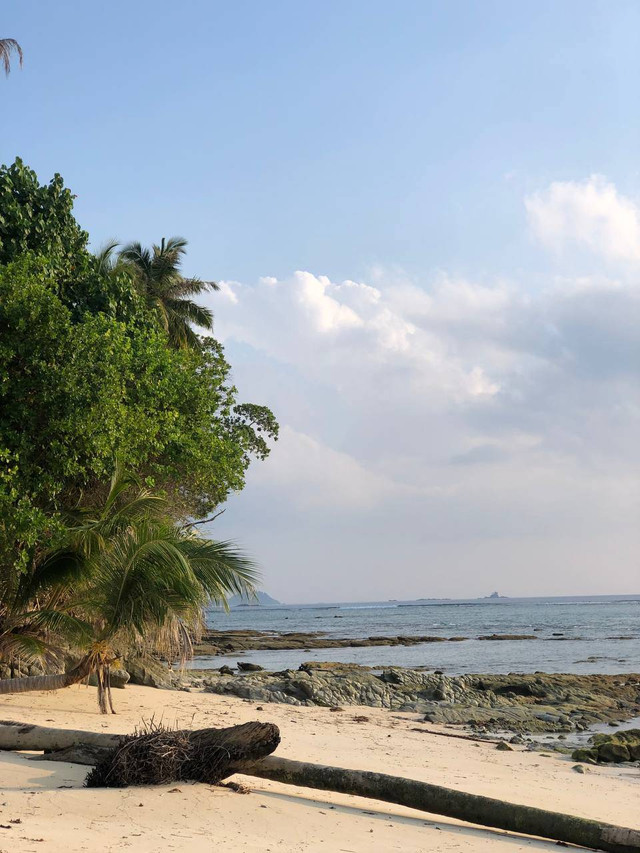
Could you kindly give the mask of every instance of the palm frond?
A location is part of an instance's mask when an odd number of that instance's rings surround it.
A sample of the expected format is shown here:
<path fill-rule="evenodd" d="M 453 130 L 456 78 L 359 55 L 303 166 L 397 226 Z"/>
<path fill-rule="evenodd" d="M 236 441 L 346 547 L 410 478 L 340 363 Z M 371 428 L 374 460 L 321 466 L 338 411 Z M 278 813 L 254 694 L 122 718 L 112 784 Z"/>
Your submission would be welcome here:
<path fill-rule="evenodd" d="M 174 316 L 170 316 L 167 330 L 169 339 L 173 347 L 180 349 L 186 349 L 199 350 L 202 345 L 200 338 L 187 322 L 182 321 L 178 318 Z"/>
<path fill-rule="evenodd" d="M 139 242 L 133 242 L 124 246 L 120 251 L 119 256 L 123 261 L 131 264 L 140 273 L 146 277 L 150 277 L 152 264 L 152 257 L 151 252 L 147 249 L 143 248 Z"/>
<path fill-rule="evenodd" d="M 175 298 L 181 298 L 194 295 L 199 295 L 208 291 L 218 291 L 220 288 L 216 282 L 210 281 L 204 281 L 196 277 L 188 278 L 181 277 L 178 281 L 168 288 L 169 295 Z"/>
<path fill-rule="evenodd" d="M 11 69 L 11 57 L 13 53 L 17 54 L 20 68 L 23 66 L 23 52 L 19 43 L 14 38 L 5 38 L 0 40 L 0 63 L 3 65 L 5 73 L 8 77 Z"/>
<path fill-rule="evenodd" d="M 49 632 L 55 635 L 62 635 L 73 643 L 82 644 L 88 643 L 93 638 L 93 626 L 88 622 L 61 610 L 39 609 L 25 614 L 25 620 L 29 626 Z"/>
<path fill-rule="evenodd" d="M 241 551 L 232 541 L 211 541 L 192 535 L 184 537 L 181 547 L 188 559 L 195 576 L 202 585 L 210 599 L 218 603 L 226 603 L 227 596 L 235 594 L 250 596 L 254 594 L 259 575 L 256 564 Z"/>
<path fill-rule="evenodd" d="M 213 325 L 213 312 L 209 309 L 194 302 L 188 299 L 180 299 L 170 298 L 165 301 L 165 306 L 171 322 L 190 322 L 200 327 L 210 330 Z"/>
<path fill-rule="evenodd" d="M 193 615 L 203 604 L 205 596 L 187 560 L 180 550 L 173 526 L 143 522 L 133 529 L 116 536 L 108 552 L 96 561 L 93 573 L 93 594 L 97 596 L 101 613 L 106 623 L 109 636 L 114 637 L 122 630 L 129 630 L 143 637 L 147 628 L 161 626 L 170 616 Z"/>
<path fill-rule="evenodd" d="M 82 580 L 86 570 L 82 553 L 76 548 L 66 547 L 57 549 L 43 556 L 36 564 L 31 574 L 23 576 L 20 587 L 16 594 L 14 606 L 27 606 L 28 602 L 42 596 L 48 591 L 54 591 L 60 588 L 70 587 Z"/>
<path fill-rule="evenodd" d="M 54 653 L 53 647 L 41 637 L 31 633 L 7 632 L 0 635 L 0 661 L 20 661 L 29 664 L 40 660 Z"/>
<path fill-rule="evenodd" d="M 94 254 L 98 264 L 98 271 L 103 274 L 108 274 L 114 270 L 120 257 L 116 255 L 116 250 L 119 245 L 118 241 L 111 239 L 101 246 L 99 250 Z"/>
<path fill-rule="evenodd" d="M 174 236 L 167 239 L 163 237 L 160 247 L 153 247 L 159 249 L 161 253 L 166 254 L 182 255 L 186 253 L 186 248 L 188 244 L 188 240 L 186 238 L 178 236 Z"/>
<path fill-rule="evenodd" d="M 218 290 L 216 282 L 204 282 L 196 278 L 185 278 L 180 269 L 188 241 L 181 237 L 162 238 L 160 245 L 154 243 L 151 250 L 143 248 L 139 242 L 130 243 L 123 247 L 119 256 L 123 263 L 130 266 L 135 272 L 137 286 L 146 300 L 148 309 L 156 315 L 159 325 L 168 335 L 170 344 L 177 348 L 201 348 L 201 343 L 197 335 L 190 327 L 191 323 L 208 330 L 212 329 L 213 317 L 211 310 L 192 301 L 187 297 L 199 295 L 208 290 Z"/>

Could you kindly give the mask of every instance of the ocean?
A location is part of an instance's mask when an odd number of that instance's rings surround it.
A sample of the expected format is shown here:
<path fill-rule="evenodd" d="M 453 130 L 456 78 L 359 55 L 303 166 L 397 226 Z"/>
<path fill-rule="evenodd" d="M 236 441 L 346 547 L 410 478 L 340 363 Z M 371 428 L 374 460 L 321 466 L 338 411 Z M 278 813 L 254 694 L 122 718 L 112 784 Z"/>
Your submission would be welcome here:
<path fill-rule="evenodd" d="M 259 664 L 269 670 L 296 668 L 304 661 L 337 661 L 378 667 L 399 666 L 423 666 L 440 669 L 450 675 L 477 672 L 505 673 L 510 672 L 620 673 L 640 671 L 640 596 L 623 596 L 458 600 L 434 600 L 295 605 L 236 607 L 228 614 L 218 610 L 208 611 L 208 625 L 218 630 L 247 629 L 276 632 L 322 632 L 329 637 L 354 637 L 410 635 L 454 636 L 470 638 L 462 642 L 420 644 L 413 646 L 400 646 L 245 652 L 211 658 L 196 658 L 190 665 L 195 668 L 217 667 L 236 658 Z M 493 634 L 535 634 L 535 640 L 480 641 L 477 636 Z"/>

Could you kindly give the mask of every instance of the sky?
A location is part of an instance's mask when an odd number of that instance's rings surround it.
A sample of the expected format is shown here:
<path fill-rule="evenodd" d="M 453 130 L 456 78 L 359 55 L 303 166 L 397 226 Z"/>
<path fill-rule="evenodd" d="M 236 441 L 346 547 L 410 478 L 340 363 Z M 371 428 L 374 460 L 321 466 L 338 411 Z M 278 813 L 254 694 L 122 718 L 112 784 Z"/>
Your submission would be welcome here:
<path fill-rule="evenodd" d="M 24 68 L 0 79 L 0 163 L 20 156 L 45 181 L 59 171 L 77 196 L 75 211 L 96 249 L 109 238 L 149 243 L 177 233 L 190 240 L 185 272 L 222 283 L 209 298 L 242 400 L 270 405 L 281 423 L 281 436 L 267 462 L 252 465 L 244 492 L 232 496 L 210 533 L 240 542 L 260 563 L 265 591 L 286 602 L 518 595 L 640 593 L 640 98 L 640 5 L 634 0 L 521 0 L 325 1 L 321 3 L 196 0 L 113 2 L 3 0 L 0 36 L 17 38 L 25 53 Z"/>

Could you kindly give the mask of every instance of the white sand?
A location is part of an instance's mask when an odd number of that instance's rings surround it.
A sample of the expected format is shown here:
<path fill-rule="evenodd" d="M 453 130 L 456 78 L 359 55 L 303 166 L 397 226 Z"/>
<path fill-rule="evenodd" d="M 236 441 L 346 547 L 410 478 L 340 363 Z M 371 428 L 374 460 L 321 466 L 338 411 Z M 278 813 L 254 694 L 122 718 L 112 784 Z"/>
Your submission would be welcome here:
<path fill-rule="evenodd" d="M 454 851 L 461 853 L 489 851 L 559 850 L 553 843 L 467 826 L 448 819 L 354 797 L 306 790 L 248 777 L 233 777 L 252 787 L 249 796 L 198 784 L 116 790 L 82 789 L 87 768 L 71 764 L 29 760 L 24 754 L 0 753 L 0 824 L 11 828 L 0 828 L 0 853 L 102 851 L 228 851 L 357 853 L 375 851 Z M 80 686 L 57 692 L 0 697 L 0 718 L 60 727 L 125 732 L 150 716 L 183 726 L 225 726 L 257 718 L 279 724 L 283 740 L 277 754 L 298 759 L 398 774 L 511 801 L 589 817 L 636 828 L 640 827 L 640 773 L 636 767 L 594 767 L 582 776 L 573 771 L 571 760 L 520 751 L 500 752 L 493 746 L 410 731 L 420 724 L 415 714 L 398 714 L 367 708 L 347 708 L 338 714 L 322 708 L 296 708 L 273 704 L 257 712 L 255 703 L 208 694 L 163 691 L 134 686 L 113 692 L 118 716 L 104 717 L 97 713 L 95 688 Z M 367 715 L 369 722 L 354 722 L 355 714 Z"/>

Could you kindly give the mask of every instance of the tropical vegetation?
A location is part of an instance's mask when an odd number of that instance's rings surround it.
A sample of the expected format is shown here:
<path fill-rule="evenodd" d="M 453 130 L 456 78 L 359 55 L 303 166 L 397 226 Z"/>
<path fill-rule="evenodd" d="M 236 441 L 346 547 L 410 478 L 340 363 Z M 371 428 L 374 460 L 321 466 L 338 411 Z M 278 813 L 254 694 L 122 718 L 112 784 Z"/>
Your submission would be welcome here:
<path fill-rule="evenodd" d="M 239 402 L 222 346 L 215 338 L 201 336 L 194 326 L 211 331 L 212 312 L 192 299 L 216 287 L 181 273 L 187 241 L 175 237 L 146 249 L 132 242 L 119 251 L 114 242 L 95 255 L 88 250 L 88 236 L 73 217 L 73 196 L 58 175 L 42 186 L 34 173 L 18 160 L 0 170 L 0 662 L 5 674 L 18 674 L 35 661 L 68 660 L 68 673 L 41 676 L 36 689 L 70 683 L 96 672 L 103 710 L 109 703 L 108 678 L 110 664 L 123 655 L 149 653 L 149 643 L 168 657 L 184 655 L 209 600 L 224 602 L 227 594 L 250 590 L 256 570 L 231 544 L 206 540 L 199 525 L 242 486 L 251 460 L 266 458 L 279 430 L 273 413 L 263 405 Z M 26 689 L 37 683 L 16 678 L 0 681 L 0 691 Z"/>
<path fill-rule="evenodd" d="M 200 348 L 201 342 L 192 325 L 211 331 L 213 327 L 213 314 L 211 310 L 197 303 L 189 297 L 199 296 L 208 290 L 218 290 L 216 282 L 204 282 L 196 278 L 185 278 L 179 270 L 188 243 L 184 238 L 172 237 L 167 241 L 163 238 L 160 245 L 153 245 L 151 250 L 143 248 L 138 242 L 127 244 L 119 253 L 119 259 L 124 269 L 131 270 L 133 278 L 140 290 L 150 312 L 155 313 L 160 324 L 167 334 L 171 345 L 178 348 Z"/>

